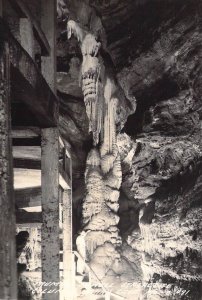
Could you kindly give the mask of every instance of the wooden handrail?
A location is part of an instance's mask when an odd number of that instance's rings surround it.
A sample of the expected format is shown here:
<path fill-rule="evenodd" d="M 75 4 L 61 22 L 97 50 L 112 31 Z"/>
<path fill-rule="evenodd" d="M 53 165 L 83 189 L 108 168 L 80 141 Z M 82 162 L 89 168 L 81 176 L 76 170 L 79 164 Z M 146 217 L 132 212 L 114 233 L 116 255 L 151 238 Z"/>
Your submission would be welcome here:
<path fill-rule="evenodd" d="M 21 18 L 28 18 L 30 21 L 33 27 L 33 29 L 34 35 L 39 44 L 41 48 L 42 54 L 44 56 L 49 56 L 50 54 L 50 46 L 44 33 L 40 25 L 36 19 L 33 15 L 30 9 L 29 9 L 24 1 L 25 0 L 9 0 L 15 10 Z"/>
<path fill-rule="evenodd" d="M 77 251 L 73 251 L 74 255 L 81 260 L 82 260 L 82 261 L 89 272 L 93 274 L 95 277 L 97 281 L 98 281 L 105 293 L 111 293 L 109 294 L 120 299 L 125 299 L 125 298 L 112 292 L 107 290 L 102 283 L 95 273 L 91 268 L 89 265 L 88 267 L 88 265 L 82 257 Z"/>

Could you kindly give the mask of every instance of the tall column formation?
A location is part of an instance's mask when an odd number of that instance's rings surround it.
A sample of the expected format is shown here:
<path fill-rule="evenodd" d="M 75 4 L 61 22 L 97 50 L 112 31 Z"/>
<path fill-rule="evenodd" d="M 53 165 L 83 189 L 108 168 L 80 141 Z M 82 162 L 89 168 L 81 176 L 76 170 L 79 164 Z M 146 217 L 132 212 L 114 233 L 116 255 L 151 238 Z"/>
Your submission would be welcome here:
<path fill-rule="evenodd" d="M 117 226 L 119 219 L 117 214 L 119 206 L 118 202 L 119 196 L 119 191 L 122 180 L 122 175 L 120 158 L 118 148 L 116 142 L 116 110 L 119 102 L 116 96 L 116 87 L 113 79 L 108 76 L 102 58 L 99 54 L 101 44 L 95 35 L 86 31 L 80 27 L 78 23 L 71 20 L 67 24 L 68 38 L 74 35 L 77 39 L 81 47 L 83 59 L 81 70 L 82 87 L 86 109 L 89 120 L 89 129 L 93 134 L 93 139 L 94 147 L 89 153 L 87 158 L 85 175 L 86 193 L 83 203 L 83 226 L 81 234 L 85 237 L 85 250 L 86 256 L 84 259 L 89 262 L 93 268 L 93 260 L 97 258 L 98 262 L 100 256 L 104 257 L 107 251 L 114 258 L 120 258 L 119 253 L 115 250 L 121 243 Z M 98 277 L 103 278 L 103 270 L 95 269 L 96 273 Z"/>
<path fill-rule="evenodd" d="M 10 133 L 11 133 L 10 106 L 10 82 L 9 75 L 10 77 L 9 59 L 9 44 L 1 42 L 0 51 L 0 188 L 1 192 L 0 201 L 0 209 L 1 213 L 0 222 L 0 234 L 1 238 L 0 247 L 0 299 L 17 299 L 17 282 L 16 259 L 15 232 L 15 205 L 13 197 L 13 181 L 12 158 L 11 138 Z"/>

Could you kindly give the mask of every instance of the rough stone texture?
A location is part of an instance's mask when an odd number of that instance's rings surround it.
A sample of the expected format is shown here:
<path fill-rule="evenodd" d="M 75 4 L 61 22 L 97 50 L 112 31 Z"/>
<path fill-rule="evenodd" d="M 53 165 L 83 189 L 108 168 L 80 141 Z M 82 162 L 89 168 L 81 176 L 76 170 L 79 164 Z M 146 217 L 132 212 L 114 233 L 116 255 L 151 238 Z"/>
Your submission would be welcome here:
<path fill-rule="evenodd" d="M 10 66 L 9 62 L 10 56 L 8 43 L 2 43 L 0 49 L 0 189 L 1 193 L 0 200 L 0 209 L 1 213 L 0 224 L 0 234 L 2 238 L 0 246 L 0 262 L 1 266 L 0 275 L 0 299 L 15 299 L 17 296 L 17 281 L 16 258 L 15 235 L 15 207 L 12 189 L 13 182 L 12 161 L 11 139 L 10 134 L 11 122 L 9 113 L 10 109 L 10 101 L 9 74 Z"/>
<path fill-rule="evenodd" d="M 59 187 L 59 166 L 58 162 L 59 144 L 58 138 L 59 138 L 58 132 L 58 128 L 47 128 L 42 130 L 42 142 L 41 144 L 42 148 L 41 156 L 41 175 L 42 197 L 42 222 L 43 220 L 41 231 L 41 249 L 42 271 L 42 282 L 53 282 L 58 283 L 60 282 L 59 267 L 60 259 L 59 255 L 60 247 L 59 232 L 60 234 L 59 223 Z M 51 291 L 50 285 L 47 289 L 43 286 L 43 291 L 42 300 L 60 300 L 59 291 L 53 294 L 49 292 Z"/>
<path fill-rule="evenodd" d="M 201 222 L 202 213 L 201 208 L 202 185 L 201 170 L 202 149 L 201 138 L 201 88 L 202 84 L 201 69 L 202 38 L 201 33 L 201 1 L 146 1 L 119 0 L 109 1 L 91 1 L 90 3 L 100 17 L 105 33 L 105 43 L 104 50 L 108 58 L 108 63 L 120 87 L 123 98 L 130 102 L 133 108 L 137 105 L 136 111 L 130 110 L 131 115 L 127 119 L 128 112 L 124 120 L 125 125 L 118 137 L 118 143 L 122 164 L 123 180 L 119 202 L 120 207 L 119 212 L 120 219 L 119 227 L 123 240 L 119 253 L 121 258 L 119 262 L 109 268 L 108 276 L 102 277 L 104 282 L 110 282 L 110 277 L 117 287 L 122 282 L 142 283 L 140 289 L 132 287 L 126 290 L 138 291 L 143 299 L 182 299 L 197 300 L 201 299 L 201 233 L 202 229 Z M 60 40 L 60 47 L 59 61 L 61 70 L 63 66 L 68 67 L 74 53 L 79 62 L 81 54 L 73 41 L 65 47 L 61 45 L 67 43 Z M 76 89 L 75 80 L 71 81 L 71 67 L 66 70 L 68 74 L 66 82 L 73 88 L 66 90 L 63 84 L 59 85 L 63 92 L 69 94 L 71 90 L 78 99 L 77 104 L 81 101 L 80 88 Z M 99 264 L 101 275 L 110 264 L 110 258 L 102 261 L 103 251 L 111 252 L 105 244 L 100 254 L 100 262 L 92 260 L 92 264 Z M 118 271 L 123 261 L 124 252 L 131 258 L 128 267 L 122 265 L 122 270 L 127 269 L 128 278 Z M 82 144 L 90 140 L 87 130 L 88 126 L 86 121 L 85 126 L 86 137 L 82 134 Z M 133 260 L 136 265 L 136 271 L 131 272 Z M 69 134 L 68 139 L 72 139 L 72 144 L 78 145 L 73 140 L 73 135 Z M 85 157 L 88 150 L 86 146 L 81 157 Z M 70 130 L 63 126 L 63 131 Z M 120 274 L 119 280 L 115 274 Z M 82 198 L 82 193 L 77 198 Z M 76 74 L 80 73 L 77 68 Z"/>

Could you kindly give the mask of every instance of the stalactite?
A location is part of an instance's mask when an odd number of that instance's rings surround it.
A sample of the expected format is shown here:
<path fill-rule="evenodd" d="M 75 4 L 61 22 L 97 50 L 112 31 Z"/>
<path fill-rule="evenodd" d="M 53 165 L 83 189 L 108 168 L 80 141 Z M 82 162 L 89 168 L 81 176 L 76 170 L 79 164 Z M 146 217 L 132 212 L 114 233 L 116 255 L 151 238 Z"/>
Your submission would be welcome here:
<path fill-rule="evenodd" d="M 120 158 L 118 157 L 114 160 L 113 167 L 108 173 L 105 177 L 105 185 L 111 187 L 111 188 L 119 190 L 121 185 L 122 180 L 122 176 L 121 167 Z"/>
<path fill-rule="evenodd" d="M 95 36 L 90 33 L 86 33 L 77 23 L 70 19 L 67 24 L 68 39 L 70 39 L 73 34 L 81 44 L 81 48 L 83 59 L 81 71 L 82 75 L 82 89 L 84 96 L 84 100 L 86 108 L 87 115 L 89 120 L 89 131 L 93 133 L 93 137 L 94 145 L 97 145 L 99 141 L 99 135 L 101 131 L 102 126 L 103 110 L 103 100 L 99 93 L 99 82 L 100 76 L 101 66 L 97 57 L 101 44 L 97 42 Z"/>
<path fill-rule="evenodd" d="M 116 127 L 115 122 L 116 116 L 116 112 L 118 101 L 116 98 L 112 98 L 113 92 L 114 94 L 114 88 L 115 90 L 114 84 L 111 79 L 107 78 L 104 90 L 105 106 L 105 110 L 104 129 L 104 144 L 106 148 L 108 153 L 112 153 L 113 149 L 113 146 L 116 142 Z"/>
<path fill-rule="evenodd" d="M 103 110 L 102 97 L 99 97 L 99 84 L 100 72 L 101 66 L 97 57 L 91 56 L 86 54 L 83 58 L 82 68 L 81 73 L 82 71 L 82 89 L 84 96 L 84 100 L 86 108 L 87 115 L 89 120 L 89 131 L 93 132 L 94 145 L 98 144 L 99 140 L 99 135 L 101 131 L 101 123 Z"/>
<path fill-rule="evenodd" d="M 107 109 L 105 117 L 104 130 L 104 140 L 103 144 L 101 148 L 101 156 L 102 158 L 101 163 L 101 167 L 104 174 L 105 174 L 109 173 L 110 169 L 112 169 L 118 153 L 116 143 L 116 134 L 115 121 L 115 117 L 117 101 L 112 100 L 111 102 L 110 100 L 107 106 Z"/>
<path fill-rule="evenodd" d="M 67 23 L 67 35 L 68 39 L 69 39 L 73 36 L 77 38 L 78 42 L 80 42 L 80 44 L 83 40 L 85 35 L 85 31 L 80 27 L 78 23 L 72 20 L 69 20 Z"/>

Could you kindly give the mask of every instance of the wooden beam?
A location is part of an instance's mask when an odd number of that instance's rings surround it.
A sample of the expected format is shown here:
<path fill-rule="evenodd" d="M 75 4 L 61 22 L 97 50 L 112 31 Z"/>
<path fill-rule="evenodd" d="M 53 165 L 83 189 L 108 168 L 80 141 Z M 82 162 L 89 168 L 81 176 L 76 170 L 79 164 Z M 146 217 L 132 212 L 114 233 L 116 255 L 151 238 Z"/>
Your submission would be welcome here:
<path fill-rule="evenodd" d="M 41 161 L 31 159 L 15 158 L 14 157 L 13 164 L 15 168 L 29 169 L 33 169 L 40 170 L 41 168 Z"/>
<path fill-rule="evenodd" d="M 61 163 L 59 166 L 59 175 L 60 175 L 59 179 L 59 183 L 62 188 L 66 190 L 67 189 L 71 189 L 71 182 L 70 178 L 66 172 L 64 171 L 63 166 Z"/>
<path fill-rule="evenodd" d="M 40 146 L 41 144 L 41 133 L 40 128 L 27 128 L 22 127 L 18 128 L 13 128 L 12 131 L 12 142 L 13 146 Z"/>
<path fill-rule="evenodd" d="M 41 0 L 41 26 L 46 36 L 50 46 L 51 51 L 49 57 L 42 57 L 41 65 L 42 73 L 52 89 L 55 94 L 56 92 L 56 33 L 57 5 L 56 0 Z"/>
<path fill-rule="evenodd" d="M 63 195 L 63 274 L 64 282 L 63 280 L 64 292 L 64 300 L 73 300 L 74 298 L 74 289 L 73 287 L 74 281 L 73 279 L 75 275 L 74 272 L 74 257 L 72 251 L 72 219 L 72 191 L 70 190 L 64 190 Z"/>
<path fill-rule="evenodd" d="M 13 150 L 14 166 L 15 168 L 30 169 L 36 169 L 40 170 L 41 168 L 41 147 L 39 146 L 13 146 Z"/>
<path fill-rule="evenodd" d="M 30 159 L 18 158 L 14 158 L 13 161 L 14 168 L 19 169 L 34 170 L 41 170 L 41 161 Z M 62 168 L 62 166 L 60 166 L 59 170 L 59 182 L 60 186 L 64 189 L 70 189 L 71 187 L 71 181 L 69 177 Z"/>
<path fill-rule="evenodd" d="M 34 146 L 39 146 L 41 145 L 41 141 L 40 137 L 35 137 L 37 138 L 27 138 L 23 139 L 13 138 L 12 141 L 13 146 L 31 146 L 36 147 Z"/>
<path fill-rule="evenodd" d="M 21 224 L 38 223 L 42 223 L 42 213 L 40 212 L 28 212 L 25 210 L 21 209 L 16 212 L 16 220 L 17 224 Z"/>
<path fill-rule="evenodd" d="M 37 187 L 35 187 L 20 189 L 15 190 L 15 201 L 16 205 L 19 209 L 22 208 L 34 207 L 41 206 L 42 200 L 42 195 L 41 186 Z M 60 186 L 59 191 L 59 202 L 62 203 L 63 195 L 63 190 Z"/>
<path fill-rule="evenodd" d="M 41 190 L 41 186 L 39 187 L 27 188 L 23 189 L 15 190 L 15 202 L 17 207 L 20 208 L 30 207 L 41 206 L 41 201 L 42 195 Z"/>
<path fill-rule="evenodd" d="M 50 46 L 46 37 L 42 29 L 36 19 L 33 15 L 31 11 L 26 4 L 26 2 L 22 0 L 10 0 L 11 3 L 15 9 L 18 13 L 20 17 L 27 18 L 29 22 L 33 27 L 33 32 L 41 48 L 42 53 L 44 56 L 49 55 L 50 55 Z"/>
<path fill-rule="evenodd" d="M 19 189 L 33 187 L 37 187 L 41 185 L 41 170 L 27 169 L 23 169 L 15 168 L 14 171 L 14 185 L 15 189 Z"/>
<path fill-rule="evenodd" d="M 10 51 L 13 53 L 10 59 L 11 63 L 11 81 L 13 97 L 17 101 L 23 101 L 27 106 L 35 115 L 38 122 L 37 126 L 42 127 L 51 127 L 57 125 L 58 117 L 58 100 L 50 88 L 38 69 L 38 68 L 31 58 L 18 42 L 13 36 L 10 31 L 8 27 L 5 23 L 1 17 L 0 20 L 0 41 L 9 41 Z"/>
<path fill-rule="evenodd" d="M 24 179 L 31 181 L 31 172 L 32 174 L 34 170 L 40 170 L 41 168 L 41 161 L 34 160 L 28 159 L 14 158 L 13 162 L 15 169 L 21 170 L 19 169 L 30 171 L 30 176 Z M 70 189 L 71 183 L 71 181 L 67 174 L 66 174 L 62 168 L 63 167 L 60 167 L 59 178 L 59 185 L 64 189 Z M 23 173 L 22 172 L 21 177 L 23 177 Z M 38 182 L 40 179 L 41 178 L 38 178 Z M 18 181 L 19 183 L 19 178 Z M 19 175 L 20 177 L 20 174 Z"/>
<path fill-rule="evenodd" d="M 12 159 L 11 136 L 10 101 L 10 61 L 9 43 L 4 43 L 1 40 L 0 61 L 0 80 L 1 84 L 0 89 L 0 162 L 0 211 L 1 211 L 0 218 L 0 234 L 1 238 L 0 243 L 0 263 L 1 267 L 0 278 L 0 299 L 17 299 L 17 281 L 16 258 L 15 231 L 16 222 L 15 217 L 15 206 L 13 194 L 13 180 Z"/>
<path fill-rule="evenodd" d="M 20 18 L 20 25 L 19 23 L 20 31 L 20 41 L 22 46 L 30 56 L 34 59 L 34 38 L 32 24 L 30 20 L 26 18 Z"/>
<path fill-rule="evenodd" d="M 55 126 L 57 122 L 56 118 L 57 104 L 56 99 L 51 93 L 51 91 L 47 85 L 47 84 L 42 78 L 40 73 L 35 75 L 36 85 L 33 86 L 28 82 L 29 76 L 25 74 L 24 77 L 21 71 L 18 67 L 12 67 L 11 70 L 12 70 L 11 75 L 12 94 L 15 99 L 23 101 L 34 114 L 35 116 L 35 121 L 33 125 L 37 124 L 38 126 L 42 128 L 46 127 Z M 22 118 L 22 126 L 24 124 Z M 30 71 L 32 68 L 30 65 Z"/>
<path fill-rule="evenodd" d="M 59 255 L 60 248 L 59 239 L 59 165 L 58 161 L 59 145 L 59 133 L 57 128 L 48 128 L 42 130 L 42 156 L 41 160 L 42 170 L 42 216 L 43 220 L 42 229 L 42 282 L 54 282 L 59 284 L 60 280 L 59 267 L 60 260 Z M 59 292 L 54 294 L 48 293 L 48 288 L 43 286 L 42 300 L 59 300 Z"/>
<path fill-rule="evenodd" d="M 40 137 L 41 133 L 41 132 L 40 128 L 36 127 L 24 128 L 26 127 L 14 127 L 16 128 L 12 128 L 12 138 L 19 139 L 30 139 L 38 137 Z"/>
<path fill-rule="evenodd" d="M 21 158 L 37 160 L 41 160 L 41 147 L 39 146 L 13 146 L 13 157 L 16 158 Z"/>

